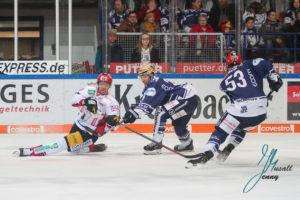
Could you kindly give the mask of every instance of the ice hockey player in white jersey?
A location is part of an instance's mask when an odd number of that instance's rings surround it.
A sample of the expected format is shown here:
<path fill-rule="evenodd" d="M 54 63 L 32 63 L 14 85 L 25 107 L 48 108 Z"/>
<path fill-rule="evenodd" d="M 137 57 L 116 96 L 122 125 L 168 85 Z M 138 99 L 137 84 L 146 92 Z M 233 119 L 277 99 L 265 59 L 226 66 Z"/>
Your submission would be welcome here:
<path fill-rule="evenodd" d="M 228 73 L 220 84 L 220 89 L 226 93 L 230 99 L 231 104 L 225 113 L 219 120 L 215 127 L 215 130 L 212 134 L 207 143 L 204 151 L 199 158 L 188 161 L 187 168 L 195 166 L 199 164 L 204 164 L 214 156 L 214 154 L 218 152 L 217 158 L 221 161 L 225 161 L 233 149 L 235 149 L 244 139 L 246 132 L 253 130 L 258 125 L 266 119 L 267 105 L 267 98 L 263 90 L 263 79 L 267 74 L 270 90 L 278 92 L 283 83 L 279 75 L 275 71 L 271 62 L 260 58 L 246 61 L 241 64 L 241 58 L 239 54 L 234 51 L 227 56 L 226 61 L 227 69 Z M 227 146 L 221 151 L 219 150 L 219 146 L 225 141 L 228 135 L 230 135 Z"/>
<path fill-rule="evenodd" d="M 116 130 L 118 127 L 120 110 L 119 105 L 115 98 L 108 94 L 109 89 L 112 83 L 112 77 L 108 74 L 100 74 L 97 79 L 97 85 L 89 85 L 76 92 L 72 101 L 72 106 L 80 108 L 78 115 L 71 129 L 69 134 L 62 138 L 58 139 L 52 143 L 29 148 L 21 148 L 13 154 L 20 156 L 44 156 L 54 154 L 66 150 L 70 152 L 84 153 L 91 152 L 98 152 L 106 150 L 106 144 L 94 144 L 98 138 L 102 136 L 110 130 Z"/>
<path fill-rule="evenodd" d="M 139 72 L 139 76 L 145 86 L 141 102 L 135 107 L 128 110 L 123 117 L 123 123 L 134 123 L 136 119 L 144 115 L 151 114 L 154 109 L 156 109 L 155 114 L 155 118 L 153 134 L 153 140 L 157 142 L 157 143 L 152 142 L 144 147 L 144 154 L 148 155 L 153 154 L 160 154 L 162 146 L 157 144 L 162 142 L 166 125 L 167 119 L 171 119 L 176 134 L 180 140 L 181 144 L 174 146 L 174 150 L 179 151 L 193 151 L 193 142 L 187 129 L 187 125 L 197 107 L 198 103 L 196 96 L 196 89 L 190 84 L 174 85 L 174 84 L 159 77 L 155 76 L 155 69 L 153 65 L 149 64 L 140 67 Z"/>

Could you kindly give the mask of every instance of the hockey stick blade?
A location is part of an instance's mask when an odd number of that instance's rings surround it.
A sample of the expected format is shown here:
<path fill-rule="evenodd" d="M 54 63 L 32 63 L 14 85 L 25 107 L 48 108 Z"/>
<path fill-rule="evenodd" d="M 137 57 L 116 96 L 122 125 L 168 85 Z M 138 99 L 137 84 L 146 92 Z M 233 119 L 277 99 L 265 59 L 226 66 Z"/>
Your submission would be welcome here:
<path fill-rule="evenodd" d="M 154 140 L 153 140 L 150 138 L 142 134 L 127 126 L 121 122 L 119 125 L 123 127 L 140 136 L 154 143 L 155 143 L 160 146 L 172 152 L 173 153 L 185 158 L 196 158 L 200 156 L 201 154 L 202 153 L 191 155 L 185 155 L 178 152 L 169 147 L 159 143 Z"/>

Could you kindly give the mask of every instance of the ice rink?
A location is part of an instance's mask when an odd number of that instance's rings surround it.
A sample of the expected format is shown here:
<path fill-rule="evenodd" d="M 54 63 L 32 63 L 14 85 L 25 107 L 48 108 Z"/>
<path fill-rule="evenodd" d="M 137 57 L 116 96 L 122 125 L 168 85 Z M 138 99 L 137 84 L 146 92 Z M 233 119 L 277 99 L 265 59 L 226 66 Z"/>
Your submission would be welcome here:
<path fill-rule="evenodd" d="M 300 134 L 248 134 L 243 142 L 231 155 L 225 163 L 221 164 L 214 160 L 206 165 L 199 168 L 185 169 L 187 160 L 166 150 L 160 155 L 150 156 L 143 155 L 142 147 L 150 142 L 135 134 L 108 134 L 96 142 L 106 143 L 108 147 L 106 152 L 83 154 L 77 155 L 66 152 L 46 157 L 13 157 L 11 152 L 20 147 L 28 147 L 51 142 L 55 139 L 64 135 L 62 134 L 42 134 L 38 135 L 24 134 L 17 134 L 13 135 L 4 134 L 0 136 L 0 157 L 1 161 L 0 172 L 0 200 L 33 200 L 37 199 L 50 200 L 93 200 L 108 200 L 112 199 L 125 200 L 142 200 L 146 199 L 157 200 L 164 199 L 177 200 L 202 200 L 246 199 L 277 200 L 300 199 L 300 144 Z M 262 158 L 262 147 L 265 143 L 269 145 L 269 153 L 273 147 L 278 150 L 273 160 L 279 159 L 276 167 L 292 166 L 291 171 L 267 171 L 264 175 L 279 175 L 278 181 L 261 179 L 252 190 L 247 193 L 242 193 L 246 183 L 254 176 L 262 171 L 267 159 L 266 157 L 258 167 L 257 163 Z M 195 150 L 194 154 L 202 150 L 210 134 L 191 134 L 194 140 Z M 174 134 L 167 134 L 164 139 L 164 144 L 172 147 L 179 142 Z M 151 137 L 151 133 L 146 135 Z"/>

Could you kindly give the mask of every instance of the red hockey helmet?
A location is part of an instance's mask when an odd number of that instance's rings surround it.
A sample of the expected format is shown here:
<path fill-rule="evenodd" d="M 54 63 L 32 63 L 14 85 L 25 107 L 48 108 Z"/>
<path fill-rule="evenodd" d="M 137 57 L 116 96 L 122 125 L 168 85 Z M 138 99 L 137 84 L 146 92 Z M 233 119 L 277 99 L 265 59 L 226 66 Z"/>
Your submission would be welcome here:
<path fill-rule="evenodd" d="M 111 84 L 112 82 L 112 76 L 111 78 L 110 74 L 102 73 L 98 76 L 97 81 L 97 83 L 102 82 L 106 82 Z"/>
<path fill-rule="evenodd" d="M 227 67 L 233 67 L 233 66 L 241 64 L 242 60 L 239 54 L 240 53 L 238 53 L 235 51 L 231 51 L 226 58 L 226 63 Z"/>

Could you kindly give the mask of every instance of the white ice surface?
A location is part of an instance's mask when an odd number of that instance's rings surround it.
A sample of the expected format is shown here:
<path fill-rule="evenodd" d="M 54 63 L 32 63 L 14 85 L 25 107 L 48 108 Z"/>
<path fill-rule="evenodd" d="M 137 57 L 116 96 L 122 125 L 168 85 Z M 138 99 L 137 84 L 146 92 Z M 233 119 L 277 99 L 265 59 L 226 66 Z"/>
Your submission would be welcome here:
<path fill-rule="evenodd" d="M 222 164 L 212 161 L 201 168 L 185 169 L 185 165 L 188 160 L 164 150 L 162 155 L 149 156 L 143 155 L 142 147 L 149 142 L 136 134 L 109 134 L 97 141 L 109 145 L 106 152 L 76 155 L 66 152 L 46 157 L 12 157 L 12 151 L 20 147 L 27 147 L 51 142 L 55 139 L 64 135 L 62 134 L 45 134 L 41 135 L 19 134 L 17 135 L 0 135 L 0 200 L 33 200 L 37 199 L 48 200 L 109 200 L 113 199 L 128 200 L 140 200 L 149 199 L 153 200 L 168 199 L 173 200 L 177 199 L 184 200 L 208 200 L 212 199 L 221 200 L 227 199 L 284 200 L 292 199 L 296 200 L 300 199 L 300 134 L 248 134 L 243 142 L 231 155 L 226 162 Z M 274 158 L 279 159 L 277 166 L 293 165 L 292 172 L 269 172 L 265 174 L 276 174 L 280 177 L 276 182 L 272 180 L 260 180 L 253 190 L 246 194 L 242 192 L 245 185 L 254 175 L 262 171 L 263 165 L 256 166 L 261 156 L 261 149 L 264 144 L 268 144 L 270 149 L 275 147 L 279 150 Z M 210 134 L 193 134 L 195 153 L 201 152 Z M 167 134 L 164 139 L 164 144 L 172 147 L 179 142 L 174 134 Z M 146 135 L 151 137 L 151 133 Z"/>

